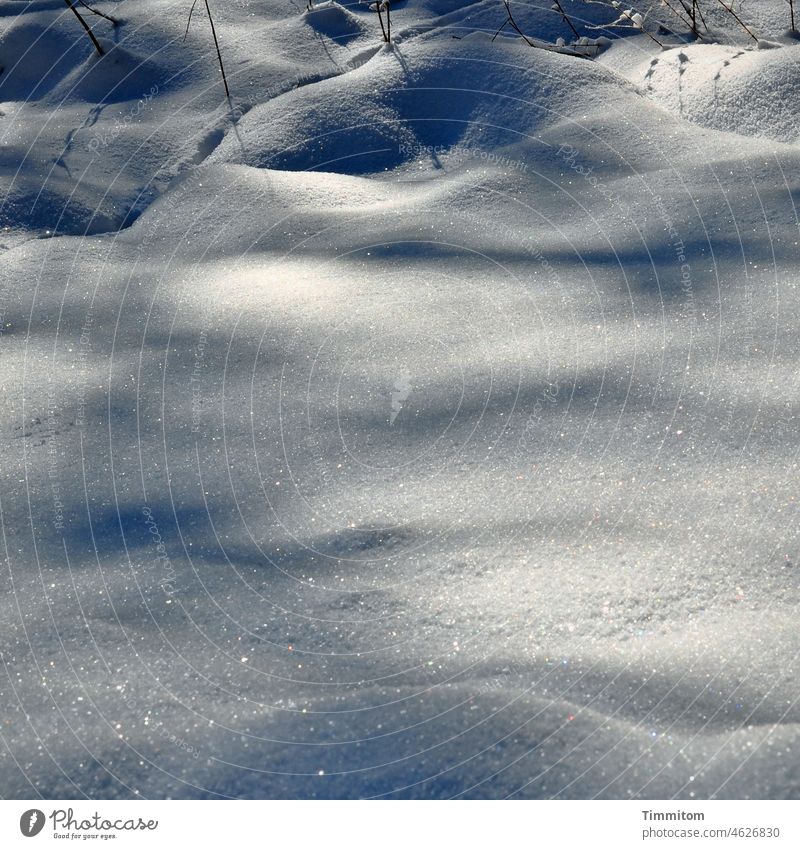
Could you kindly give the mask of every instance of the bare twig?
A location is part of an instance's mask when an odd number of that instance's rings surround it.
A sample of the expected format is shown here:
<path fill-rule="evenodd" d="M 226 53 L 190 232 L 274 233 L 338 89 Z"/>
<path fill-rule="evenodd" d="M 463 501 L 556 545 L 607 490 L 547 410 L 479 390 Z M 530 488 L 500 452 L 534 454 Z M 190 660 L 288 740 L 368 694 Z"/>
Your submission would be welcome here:
<path fill-rule="evenodd" d="M 622 10 L 622 14 L 631 21 L 634 28 L 639 29 L 653 41 L 658 45 L 663 48 L 663 44 L 650 33 L 644 26 L 644 17 L 640 15 L 643 20 L 639 23 L 631 16 L 627 10 Z"/>
<path fill-rule="evenodd" d="M 569 27 L 577 38 L 580 38 L 580 35 L 570 19 L 565 12 L 559 0 L 554 0 L 554 5 L 557 10 L 560 14 L 565 22 Z"/>
<path fill-rule="evenodd" d="M 390 4 L 388 0 L 377 0 L 374 4 L 376 12 L 377 12 L 382 32 L 383 40 L 386 43 L 391 43 L 391 37 Z M 386 13 L 386 24 L 384 24 L 383 15 L 384 10 Z"/>
<path fill-rule="evenodd" d="M 194 10 L 198 0 L 194 0 L 192 4 L 188 18 L 185 32 L 183 40 L 185 42 L 186 38 L 187 38 Z"/>
<path fill-rule="evenodd" d="M 105 55 L 105 52 L 89 26 L 84 19 L 70 1 L 71 0 L 64 0 L 67 7 L 73 12 L 91 40 L 99 56 Z"/>
<path fill-rule="evenodd" d="M 376 0 L 375 4 L 375 8 L 378 15 L 383 37 L 383 42 L 388 42 L 388 39 L 386 29 L 384 25 L 382 13 L 382 4 L 381 0 Z"/>
<path fill-rule="evenodd" d="M 534 48 L 546 50 L 555 50 L 554 46 L 541 43 L 538 44 L 527 37 L 515 20 L 510 8 L 510 0 L 502 0 L 508 16 L 492 38 L 493 42 L 503 29 L 509 24 L 525 42 L 530 46 Z M 581 58 L 589 59 L 591 57 L 579 51 L 560 47 L 556 52 Z"/>
<path fill-rule="evenodd" d="M 697 35 L 693 21 L 693 8 L 694 0 L 677 0 L 682 12 L 670 4 L 669 0 L 660 0 L 661 3 L 668 9 L 683 23 L 689 27 L 693 34 Z"/>
<path fill-rule="evenodd" d="M 208 0 L 204 0 L 208 15 L 220 69 L 224 86 L 226 96 L 230 101 L 230 94 L 220 48 L 212 15 Z M 194 0 L 188 18 L 184 39 L 185 40 L 188 34 L 189 28 L 194 10 L 198 0 Z"/>
<path fill-rule="evenodd" d="M 689 24 L 694 34 L 700 38 L 699 28 L 697 22 L 699 20 L 706 32 L 709 33 L 709 28 L 706 22 L 700 5 L 699 0 L 679 0 L 680 4 L 684 10 L 689 20 Z M 669 4 L 664 0 L 665 4 L 669 7 Z"/>
<path fill-rule="evenodd" d="M 724 3 L 723 0 L 717 0 L 720 4 L 736 21 L 754 41 L 758 42 L 758 38 L 746 24 L 742 20 L 734 10 L 732 4 L 729 6 Z"/>
<path fill-rule="evenodd" d="M 494 42 L 494 41 L 501 32 L 506 26 L 508 23 L 508 19 L 506 19 L 494 35 L 491 41 Z"/>
<path fill-rule="evenodd" d="M 687 0 L 678 0 L 680 7 L 683 11 L 684 15 L 667 0 L 660 1 L 683 23 L 689 27 L 692 32 L 697 38 L 701 38 L 697 25 L 697 12 L 699 8 L 696 0 L 692 0 L 692 6 L 687 5 Z"/>
<path fill-rule="evenodd" d="M 704 28 L 707 33 L 709 32 L 709 28 L 704 16 L 698 0 L 693 0 L 696 4 L 697 14 Z"/>
<path fill-rule="evenodd" d="M 588 2 L 611 7 L 616 12 L 621 12 L 621 17 L 616 21 L 602 25 L 593 25 L 587 26 L 587 29 L 596 30 L 606 30 L 612 28 L 622 28 L 639 30 L 659 46 L 663 49 L 663 44 L 644 27 L 643 17 L 640 13 L 636 13 L 643 19 L 639 24 L 632 15 L 626 10 L 621 10 L 614 7 L 604 0 L 585 0 Z M 621 24 L 622 16 L 630 22 L 630 24 Z"/>
<path fill-rule="evenodd" d="M 84 0 L 78 0 L 79 3 L 90 12 L 105 19 L 110 22 L 116 27 L 118 25 L 119 21 L 113 17 L 93 8 L 87 4 Z"/>
<path fill-rule="evenodd" d="M 506 9 L 508 15 L 508 19 L 507 21 L 512 27 L 530 46 L 535 47 L 535 46 L 519 27 L 514 19 L 510 8 L 510 4 L 509 0 L 503 0 L 503 3 Z"/>
<path fill-rule="evenodd" d="M 227 97 L 230 98 L 230 94 L 228 86 L 219 43 L 217 37 L 214 23 L 208 0 L 205 0 L 205 4 L 209 18 L 213 38 L 215 45 L 226 94 Z"/>

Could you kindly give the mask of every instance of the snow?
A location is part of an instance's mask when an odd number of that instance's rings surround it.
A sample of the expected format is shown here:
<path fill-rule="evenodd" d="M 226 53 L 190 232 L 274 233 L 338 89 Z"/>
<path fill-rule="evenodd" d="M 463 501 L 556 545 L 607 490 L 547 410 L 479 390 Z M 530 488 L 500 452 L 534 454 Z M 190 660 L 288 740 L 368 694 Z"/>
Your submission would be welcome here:
<path fill-rule="evenodd" d="M 768 4 L 747 4 L 759 37 L 781 46 L 766 51 L 714 12 L 718 43 L 689 43 L 678 33 L 661 49 L 639 30 L 602 43 L 596 61 L 529 47 L 520 38 L 494 35 L 504 16 L 499 4 L 437 1 L 393 5 L 394 45 L 382 45 L 376 15 L 363 5 L 318 4 L 312 12 L 274 0 L 212 5 L 233 100 L 226 102 L 207 19 L 197 12 L 184 45 L 187 4 L 161 0 L 97 4 L 121 24 L 95 23 L 110 50 L 99 60 L 61 2 L 7 3 L 1 16 L 0 323 L 4 359 L 0 504 L 5 561 L 0 598 L 3 712 L 0 791 L 4 797 L 357 797 L 796 798 L 798 794 L 797 335 L 798 179 L 796 45 L 782 36 L 788 22 Z M 575 34 L 549 9 L 520 4 L 514 18 L 536 39 L 571 46 Z M 598 5 L 565 4 L 576 20 L 608 24 Z"/>
<path fill-rule="evenodd" d="M 760 136 L 787 143 L 797 142 L 800 132 L 800 109 L 795 102 L 794 94 L 800 81 L 800 44 L 766 47 L 762 41 L 756 51 L 721 45 L 695 45 L 672 49 L 650 59 L 633 74 L 634 81 L 643 83 L 649 96 L 681 117 L 706 127 L 746 135 Z"/>

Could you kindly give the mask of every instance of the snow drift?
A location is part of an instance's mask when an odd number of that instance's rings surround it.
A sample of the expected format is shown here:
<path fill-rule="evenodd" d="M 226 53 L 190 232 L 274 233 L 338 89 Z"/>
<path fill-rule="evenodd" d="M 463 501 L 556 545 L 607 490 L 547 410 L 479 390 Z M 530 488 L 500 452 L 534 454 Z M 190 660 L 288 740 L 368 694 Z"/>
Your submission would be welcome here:
<path fill-rule="evenodd" d="M 217 25 L 234 98 L 225 101 L 206 21 L 196 20 L 183 48 L 184 4 L 150 0 L 125 8 L 113 73 L 93 58 L 58 2 L 7 5 L 2 9 L 3 47 L 20 64 L 32 38 L 53 70 L 38 81 L 31 65 L 4 75 L 0 284 L 3 378 L 0 502 L 5 564 L 0 588 L 3 730 L 0 785 L 6 797 L 362 797 L 797 798 L 798 742 L 797 331 L 798 151 L 789 110 L 776 120 L 772 84 L 791 90 L 793 46 L 765 51 L 684 43 L 660 53 L 644 35 L 615 41 L 596 63 L 492 37 L 499 25 L 494 4 L 408 3 L 394 11 L 398 44 L 381 47 L 374 14 L 357 5 L 305 14 L 279 1 L 221 5 Z M 548 9 L 520 9 L 521 24 L 552 42 L 571 33 Z M 765 110 L 753 101 L 757 78 Z"/>

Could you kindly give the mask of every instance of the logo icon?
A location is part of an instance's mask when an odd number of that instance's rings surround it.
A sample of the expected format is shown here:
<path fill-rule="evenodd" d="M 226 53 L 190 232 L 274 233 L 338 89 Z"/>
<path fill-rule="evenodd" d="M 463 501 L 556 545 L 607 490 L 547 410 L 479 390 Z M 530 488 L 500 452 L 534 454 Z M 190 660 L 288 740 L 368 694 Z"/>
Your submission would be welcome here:
<path fill-rule="evenodd" d="M 45 825 L 45 815 L 41 810 L 35 809 L 30 809 L 22 814 L 20 821 L 20 829 L 23 835 L 29 837 L 33 837 L 39 834 Z"/>
<path fill-rule="evenodd" d="M 407 371 L 403 371 L 396 379 L 394 385 L 394 390 L 391 396 L 391 405 L 390 426 L 393 425 L 397 417 L 403 408 L 403 403 L 408 399 L 411 389 L 410 376 Z"/>

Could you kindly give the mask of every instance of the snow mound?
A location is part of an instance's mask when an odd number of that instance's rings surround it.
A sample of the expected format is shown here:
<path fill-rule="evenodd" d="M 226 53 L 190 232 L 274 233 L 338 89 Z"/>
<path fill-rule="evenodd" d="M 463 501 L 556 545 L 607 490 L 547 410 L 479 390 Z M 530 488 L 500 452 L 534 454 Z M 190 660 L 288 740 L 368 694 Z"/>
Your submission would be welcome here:
<path fill-rule="evenodd" d="M 365 28 L 360 18 L 353 14 L 337 3 L 332 2 L 318 4 L 304 13 L 303 17 L 306 23 L 317 33 L 341 44 L 346 44 L 364 34 Z"/>
<path fill-rule="evenodd" d="M 585 60 L 532 49 L 515 40 L 490 41 L 486 36 L 463 39 L 422 38 L 402 45 L 384 46 L 367 62 L 351 72 L 294 91 L 254 108 L 239 125 L 239 134 L 226 138 L 210 160 L 282 170 L 319 170 L 347 174 L 369 174 L 393 169 L 423 159 L 438 167 L 450 152 L 479 154 L 516 144 L 571 114 L 588 97 L 610 99 L 637 95 L 625 80 Z"/>
<path fill-rule="evenodd" d="M 91 48 L 88 41 L 84 42 L 71 37 L 57 23 L 46 27 L 38 23 L 23 23 L 9 26 L 0 36 L 0 102 L 36 100 L 51 90 L 90 54 Z"/>
<path fill-rule="evenodd" d="M 792 143 L 800 139 L 800 105 L 795 94 L 800 88 L 800 45 L 785 46 L 780 49 L 749 50 L 725 45 L 692 45 L 669 50 L 649 60 L 635 71 L 634 81 L 643 82 L 650 97 L 680 117 L 709 128 Z"/>
<path fill-rule="evenodd" d="M 94 53 L 68 74 L 50 93 L 49 98 L 61 102 L 72 100 L 80 100 L 90 103 L 115 103 L 136 100 L 149 90 L 156 92 L 168 74 L 165 69 L 125 48 L 107 41 L 100 40 L 106 53 L 102 57 Z"/>
<path fill-rule="evenodd" d="M 381 48 L 377 17 L 362 3 L 364 37 L 344 45 L 314 29 L 296 3 L 213 4 L 234 103 L 224 99 L 209 26 L 200 16 L 183 44 L 185 4 L 138 0 L 120 31 L 119 66 L 99 61 L 60 0 L 24 5 L 27 22 L 61 27 L 77 52 L 32 100 L 1 103 L 0 312 L 4 360 L 3 521 L 8 579 L 0 583 L 0 653 L 15 697 L 5 706 L 0 784 L 7 798 L 318 797 L 800 798 L 800 660 L 797 489 L 798 375 L 797 201 L 800 148 L 699 126 L 642 95 L 655 42 L 642 35 L 615 41 L 597 63 L 531 48 L 519 39 L 496 39 L 498 4 L 443 0 L 396 4 L 399 45 Z M 523 29 L 551 42 L 571 35 L 552 11 L 513 3 Z M 114 102 L 137 55 L 159 65 L 165 81 L 153 95 L 141 76 L 135 102 Z M 697 56 L 728 58 L 736 49 L 685 47 L 682 87 Z M 761 70 L 784 50 L 743 52 L 720 78 L 751 61 Z M 121 228 L 104 236 L 33 239 L 44 226 L 60 234 Z M 418 18 L 457 5 L 445 24 Z"/>
<path fill-rule="evenodd" d="M 60 175 L 52 175 L 46 186 L 25 175 L 10 184 L 1 183 L 4 201 L 0 205 L 0 227 L 11 229 L 23 222 L 28 228 L 39 231 L 44 235 L 67 233 L 94 234 L 115 230 L 124 224 L 124 219 L 111 199 L 105 198 L 98 202 L 97 186 L 90 180 L 76 188 Z"/>

